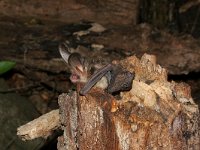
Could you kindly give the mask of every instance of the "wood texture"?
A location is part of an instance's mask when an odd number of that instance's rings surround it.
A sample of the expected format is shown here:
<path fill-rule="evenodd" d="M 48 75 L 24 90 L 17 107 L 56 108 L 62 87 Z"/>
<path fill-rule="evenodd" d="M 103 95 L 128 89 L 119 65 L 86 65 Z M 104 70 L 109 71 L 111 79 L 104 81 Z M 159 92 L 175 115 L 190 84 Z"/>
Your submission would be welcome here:
<path fill-rule="evenodd" d="M 106 1 L 108 0 L 96 1 L 89 0 L 85 1 L 79 0 L 78 1 L 72 0 L 61 0 L 53 1 L 49 0 L 43 1 L 36 0 L 36 1 L 27 0 L 20 3 L 20 1 L 8 1 L 4 0 L 0 2 L 0 15 L 3 15 L 15 17 L 24 17 L 31 16 L 44 19 L 57 20 L 63 21 L 68 23 L 77 22 L 83 20 L 90 20 L 102 23 L 103 24 L 110 24 L 108 23 L 116 24 L 125 24 L 123 25 L 132 24 L 136 24 L 138 11 L 139 0 L 133 0 L 135 1 L 127 0 L 128 1 L 116 0 L 117 1 L 112 0 Z"/>
<path fill-rule="evenodd" d="M 191 149 L 199 149 L 199 111 L 198 107 L 193 101 L 190 88 L 187 84 L 183 83 L 167 82 L 167 71 L 159 65 L 156 64 L 156 57 L 151 55 L 144 54 L 141 60 L 134 56 L 129 57 L 119 62 L 116 61 L 112 62 L 116 65 L 119 64 L 131 72 L 135 72 L 135 79 L 133 80 L 132 89 L 129 91 L 120 93 L 120 98 L 115 97 L 98 88 L 94 88 L 85 96 L 80 96 L 76 91 L 72 91 L 67 94 L 63 94 L 59 96 L 60 116 L 58 116 L 58 110 L 48 113 L 33 121 L 19 128 L 18 129 L 18 135 L 22 137 L 24 140 L 28 140 L 43 136 L 47 136 L 52 130 L 58 128 L 60 124 L 63 131 L 64 131 L 63 136 L 58 137 L 58 144 L 57 146 L 59 150 L 73 150 L 80 149 L 84 150 L 91 149 L 95 149 L 99 150 L 104 149 L 112 150 L 137 149 L 164 149 L 168 150 Z M 78 85 L 77 90 L 79 91 L 81 85 Z"/>
<path fill-rule="evenodd" d="M 41 116 L 38 118 L 28 123 L 17 128 L 17 134 L 21 139 L 25 141 L 26 140 L 32 140 L 36 138 L 42 137 L 44 138 L 49 136 L 53 130 L 55 130 L 60 127 L 59 116 L 59 110 L 54 110 L 50 112 Z"/>
<path fill-rule="evenodd" d="M 168 150 L 181 149 L 199 149 L 199 138 L 198 121 L 199 113 L 198 106 L 193 101 L 190 94 L 190 87 L 183 83 L 167 82 L 167 71 L 158 65 L 157 66 L 155 57 L 150 55 L 145 54 L 141 59 L 133 56 L 119 62 L 112 62 L 116 64 L 119 63 L 130 71 L 135 72 L 136 76 L 133 82 L 132 89 L 127 92 L 121 92 L 120 96 L 120 100 L 97 88 L 92 89 L 86 96 L 79 96 L 75 93 L 67 94 L 63 94 L 59 99 L 59 103 L 61 110 L 61 119 L 64 136 L 59 138 L 58 149 L 100 149 L 126 150 L 137 149 L 164 149 Z"/>

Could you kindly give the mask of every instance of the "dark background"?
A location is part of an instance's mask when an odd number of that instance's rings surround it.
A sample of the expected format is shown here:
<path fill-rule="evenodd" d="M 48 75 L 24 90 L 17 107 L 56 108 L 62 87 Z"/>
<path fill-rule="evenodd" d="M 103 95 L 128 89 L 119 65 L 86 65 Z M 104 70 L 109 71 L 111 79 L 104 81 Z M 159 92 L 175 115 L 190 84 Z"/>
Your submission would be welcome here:
<path fill-rule="evenodd" d="M 198 0 L 187 1 L 185 0 L 129 0 L 125 1 L 119 0 L 60 0 L 54 1 L 48 0 L 44 1 L 18 0 L 0 0 L 0 60 L 8 60 L 16 62 L 16 66 L 8 72 L 0 76 L 0 112 L 1 116 L 0 123 L 0 147 L 7 149 L 56 149 L 56 137 L 59 133 L 56 132 L 53 136 L 47 139 L 39 139 L 29 142 L 22 142 L 16 135 L 16 128 L 25 123 L 53 109 L 58 108 L 57 99 L 58 95 L 69 90 L 74 88 L 69 79 L 70 72 L 68 68 L 61 58 L 58 52 L 58 44 L 63 41 L 67 40 L 71 42 L 71 47 L 83 55 L 100 62 L 108 63 L 114 60 L 122 59 L 131 55 L 141 56 L 145 53 L 154 54 L 157 58 L 158 64 L 167 69 L 169 76 L 169 81 L 185 82 L 191 86 L 191 94 L 196 103 L 200 104 L 200 42 L 199 38 L 200 34 L 200 30 L 199 26 L 200 20 L 200 9 Z M 98 32 L 90 31 L 88 35 L 80 36 L 76 36 L 75 33 L 81 31 L 86 32 L 91 28 L 93 23 L 97 23 L 103 26 L 107 30 Z M 103 49 L 99 49 L 93 47 L 94 44 L 103 46 Z"/>

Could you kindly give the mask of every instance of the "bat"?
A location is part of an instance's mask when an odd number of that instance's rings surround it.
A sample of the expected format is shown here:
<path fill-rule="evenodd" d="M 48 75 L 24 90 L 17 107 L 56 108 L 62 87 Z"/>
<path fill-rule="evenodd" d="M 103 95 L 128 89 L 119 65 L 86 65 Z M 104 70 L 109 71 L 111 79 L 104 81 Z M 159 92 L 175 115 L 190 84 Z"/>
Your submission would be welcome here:
<path fill-rule="evenodd" d="M 100 84 L 102 77 L 106 77 L 106 82 L 108 83 L 103 83 L 107 85 L 108 86 L 104 86 L 104 88 L 107 92 L 113 94 L 111 93 L 116 93 L 120 91 L 124 91 L 129 90 L 132 88 L 132 82 L 134 78 L 134 74 L 128 71 L 124 71 L 121 67 L 113 64 L 109 64 L 100 69 L 95 73 L 94 73 L 84 86 L 80 91 L 81 96 L 82 95 L 86 95 L 89 91 L 94 85 Z"/>
<path fill-rule="evenodd" d="M 113 93 L 117 92 L 131 89 L 132 85 L 132 82 L 134 78 L 134 73 L 124 70 L 121 66 L 112 64 L 105 65 L 105 66 L 99 69 L 90 77 L 90 68 L 91 68 L 88 61 L 78 53 L 70 53 L 69 50 L 69 46 L 66 42 L 59 45 L 59 51 L 63 59 L 69 66 L 72 74 L 71 73 L 70 80 L 74 83 L 85 83 L 85 84 L 79 93 L 82 95 L 86 95 L 90 90 L 93 86 L 95 86 L 100 87 L 104 89 L 109 93 Z"/>
<path fill-rule="evenodd" d="M 84 57 L 83 57 L 78 53 L 70 53 L 68 43 L 65 42 L 65 43 L 60 44 L 59 46 L 59 50 L 60 54 L 63 59 L 68 65 L 70 68 L 71 73 L 70 80 L 73 82 L 71 83 L 85 82 L 87 81 L 88 71 L 88 63 Z"/>

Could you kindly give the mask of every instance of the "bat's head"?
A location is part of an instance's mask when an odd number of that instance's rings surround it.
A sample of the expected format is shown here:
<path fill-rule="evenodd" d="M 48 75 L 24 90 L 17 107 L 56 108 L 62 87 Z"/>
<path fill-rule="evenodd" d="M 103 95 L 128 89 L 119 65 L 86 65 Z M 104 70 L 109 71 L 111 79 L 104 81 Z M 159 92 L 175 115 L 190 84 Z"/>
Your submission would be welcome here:
<path fill-rule="evenodd" d="M 71 75 L 70 79 L 73 83 L 82 82 L 87 82 L 89 69 L 88 65 L 89 67 L 88 63 L 80 54 L 76 53 L 72 53 L 69 58 L 68 61 L 68 63 L 71 67 L 71 71 L 72 75 Z"/>
<path fill-rule="evenodd" d="M 71 73 L 70 80 L 74 83 L 83 82 L 87 82 L 88 73 L 89 69 L 89 65 L 85 58 L 80 55 L 79 53 L 71 53 L 70 54 L 68 45 L 64 44 L 60 44 L 59 47 L 59 51 L 63 59 L 69 66 L 72 74 Z"/>

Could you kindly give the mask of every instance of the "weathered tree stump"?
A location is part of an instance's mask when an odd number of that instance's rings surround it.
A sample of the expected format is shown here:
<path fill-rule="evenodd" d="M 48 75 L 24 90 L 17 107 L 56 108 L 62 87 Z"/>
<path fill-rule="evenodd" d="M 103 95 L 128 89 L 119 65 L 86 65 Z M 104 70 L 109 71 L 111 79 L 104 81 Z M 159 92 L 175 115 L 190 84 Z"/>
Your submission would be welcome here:
<path fill-rule="evenodd" d="M 112 62 L 118 64 L 119 64 L 131 72 L 135 72 L 135 79 L 133 80 L 132 89 L 126 92 L 121 92 L 119 97 L 113 96 L 98 88 L 94 88 L 85 96 L 81 96 L 75 92 L 70 92 L 67 94 L 63 94 L 59 97 L 60 113 L 61 124 L 64 131 L 64 135 L 58 138 L 58 150 L 68 149 L 72 150 L 77 149 L 85 150 L 92 149 L 124 150 L 141 149 L 165 149 L 169 150 L 180 149 L 199 149 L 199 132 L 198 123 L 199 113 L 198 106 L 194 103 L 190 93 L 190 87 L 183 83 L 167 82 L 167 71 L 160 66 L 156 64 L 156 58 L 153 56 L 144 54 L 141 60 L 133 56 L 119 62 Z"/>

